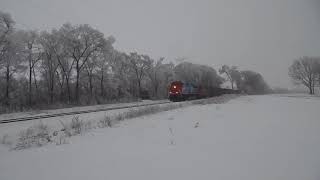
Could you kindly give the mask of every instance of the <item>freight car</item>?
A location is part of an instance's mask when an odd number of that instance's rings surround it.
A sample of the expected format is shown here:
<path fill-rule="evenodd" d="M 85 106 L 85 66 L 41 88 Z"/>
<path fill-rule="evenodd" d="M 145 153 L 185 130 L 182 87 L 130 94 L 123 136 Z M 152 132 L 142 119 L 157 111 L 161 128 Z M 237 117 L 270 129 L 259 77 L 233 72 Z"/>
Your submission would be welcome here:
<path fill-rule="evenodd" d="M 173 82 L 172 82 L 169 88 L 169 100 L 172 101 L 180 101 L 192 99 L 206 98 L 208 97 L 219 96 L 223 94 L 239 94 L 240 92 L 239 90 L 235 90 L 222 88 L 216 87 L 210 87 L 210 88 L 199 85 L 198 86 L 191 83 L 179 81 L 175 81 Z"/>

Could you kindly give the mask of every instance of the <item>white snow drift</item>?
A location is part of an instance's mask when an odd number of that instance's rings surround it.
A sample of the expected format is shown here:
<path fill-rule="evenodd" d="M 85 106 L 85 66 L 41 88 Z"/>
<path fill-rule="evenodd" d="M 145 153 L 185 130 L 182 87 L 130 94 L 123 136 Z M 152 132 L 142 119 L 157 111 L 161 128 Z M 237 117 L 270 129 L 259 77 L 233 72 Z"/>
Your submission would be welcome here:
<path fill-rule="evenodd" d="M 24 179 L 41 180 L 46 179 L 50 180 L 65 179 L 73 180 L 102 179 L 123 180 L 127 179 L 134 180 L 170 180 L 220 179 L 267 180 L 284 179 L 293 180 L 315 180 L 320 178 L 320 129 L 319 112 L 320 98 L 269 95 L 267 96 L 246 96 L 233 100 L 226 104 L 198 105 L 125 121 L 112 128 L 97 129 L 86 135 L 73 137 L 69 144 L 60 146 L 52 145 L 20 151 L 10 151 L 5 147 L 0 145 L 0 180 Z"/>

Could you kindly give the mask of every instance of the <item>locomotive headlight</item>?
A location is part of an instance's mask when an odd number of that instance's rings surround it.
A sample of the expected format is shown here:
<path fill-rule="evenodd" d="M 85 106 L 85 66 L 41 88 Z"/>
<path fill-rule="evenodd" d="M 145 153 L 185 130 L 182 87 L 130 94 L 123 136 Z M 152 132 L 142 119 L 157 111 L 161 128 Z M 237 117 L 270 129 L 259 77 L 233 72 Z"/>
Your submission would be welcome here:
<path fill-rule="evenodd" d="M 173 88 L 175 89 L 176 87 L 174 84 Z"/>

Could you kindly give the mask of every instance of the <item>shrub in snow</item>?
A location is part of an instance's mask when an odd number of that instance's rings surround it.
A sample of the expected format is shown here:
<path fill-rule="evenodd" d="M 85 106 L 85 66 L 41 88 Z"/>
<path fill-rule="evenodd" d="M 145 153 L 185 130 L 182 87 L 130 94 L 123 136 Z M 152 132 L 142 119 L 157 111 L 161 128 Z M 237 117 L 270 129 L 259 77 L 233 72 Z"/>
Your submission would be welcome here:
<path fill-rule="evenodd" d="M 186 106 L 185 105 L 181 103 L 173 103 L 175 104 L 171 104 L 164 106 L 157 105 L 144 107 L 130 110 L 131 111 L 126 112 L 121 116 L 122 115 L 117 115 L 121 117 L 119 117 L 115 118 L 121 120 L 125 119 L 129 119 L 138 117 L 146 115 L 148 115 L 160 112 L 171 110 L 179 108 Z"/>
<path fill-rule="evenodd" d="M 94 126 L 93 125 L 91 121 L 84 121 L 79 119 L 79 116 L 74 116 L 71 121 L 70 123 L 65 123 L 61 121 L 60 122 L 63 128 L 60 130 L 64 132 L 67 137 L 69 137 L 75 135 L 81 134 L 81 133 L 90 129 Z"/>
<path fill-rule="evenodd" d="M 84 124 L 84 131 L 87 131 L 93 128 L 94 126 L 92 122 L 93 121 L 85 121 Z"/>
<path fill-rule="evenodd" d="M 68 140 L 67 142 L 67 138 L 71 136 L 71 132 L 72 131 L 64 131 L 63 129 L 60 131 L 54 131 L 52 134 L 52 143 L 55 143 L 56 145 L 67 144 Z M 66 133 L 66 132 L 70 132 L 70 133 Z"/>
<path fill-rule="evenodd" d="M 101 119 L 98 124 L 98 126 L 102 128 L 107 127 L 112 127 L 112 122 L 111 117 L 110 117 L 106 115 L 105 118 Z"/>
<path fill-rule="evenodd" d="M 19 134 L 18 142 L 14 148 L 18 150 L 28 148 L 35 146 L 41 146 L 46 144 L 49 142 L 51 142 L 51 136 L 49 135 L 49 131 L 48 126 L 40 122 L 40 123 L 30 127 L 25 130 L 21 131 Z"/>
<path fill-rule="evenodd" d="M 73 130 L 74 134 L 81 134 L 81 132 L 82 132 L 84 128 L 84 124 L 82 120 L 79 119 L 79 116 L 74 116 L 72 119 L 71 123 L 71 127 Z"/>
<path fill-rule="evenodd" d="M 57 139 L 55 141 L 57 145 L 66 144 L 67 144 L 67 136 L 64 134 L 59 134 L 61 135 L 57 135 Z"/>
<path fill-rule="evenodd" d="M 8 134 L 4 134 L 6 135 L 2 136 L 1 140 L 1 144 L 7 145 L 11 145 L 12 143 L 13 142 L 9 140 L 9 135 Z"/>
<path fill-rule="evenodd" d="M 125 118 L 124 114 L 120 114 L 116 115 L 114 119 L 117 121 L 121 121 L 125 119 Z"/>
<path fill-rule="evenodd" d="M 72 131 L 71 127 L 64 123 L 60 120 L 59 122 L 60 122 L 63 128 L 60 130 L 63 131 L 66 136 L 68 137 L 72 136 Z"/>
<path fill-rule="evenodd" d="M 125 118 L 128 119 L 138 117 L 145 115 L 152 114 L 158 111 L 159 113 L 159 106 L 151 106 L 149 107 L 134 109 L 131 110 L 126 113 L 125 114 Z"/>

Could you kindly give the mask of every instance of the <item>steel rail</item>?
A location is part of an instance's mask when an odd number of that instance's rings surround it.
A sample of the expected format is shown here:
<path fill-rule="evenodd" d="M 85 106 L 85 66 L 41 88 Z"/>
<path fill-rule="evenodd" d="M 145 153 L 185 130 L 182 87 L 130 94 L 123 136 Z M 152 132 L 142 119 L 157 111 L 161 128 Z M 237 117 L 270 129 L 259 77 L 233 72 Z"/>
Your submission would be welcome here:
<path fill-rule="evenodd" d="M 97 112 L 114 110 L 125 109 L 137 107 L 139 107 L 150 106 L 155 105 L 168 104 L 173 102 L 160 102 L 158 103 L 140 104 L 133 105 L 129 105 L 117 107 L 109 107 L 96 109 L 88 110 L 77 111 L 61 113 L 56 113 L 44 115 L 33 116 L 29 116 L 25 117 L 15 118 L 0 120 L 0 124 L 3 124 L 17 122 L 34 120 L 39 119 L 44 119 L 48 118 L 64 116 L 71 115 L 81 114 Z"/>

